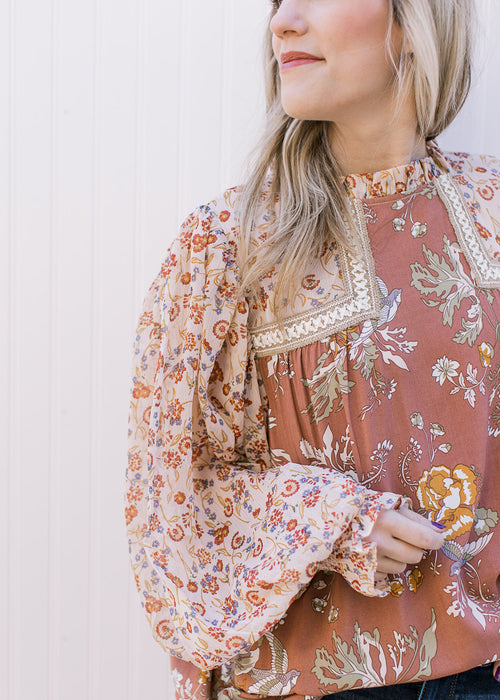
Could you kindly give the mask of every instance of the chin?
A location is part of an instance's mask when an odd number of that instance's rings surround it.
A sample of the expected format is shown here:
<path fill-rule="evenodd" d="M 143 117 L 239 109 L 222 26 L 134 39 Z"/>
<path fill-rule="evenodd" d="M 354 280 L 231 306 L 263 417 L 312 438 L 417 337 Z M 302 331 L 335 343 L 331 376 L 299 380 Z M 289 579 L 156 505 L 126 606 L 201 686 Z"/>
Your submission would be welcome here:
<path fill-rule="evenodd" d="M 323 121 L 334 122 L 343 112 L 343 105 L 339 100 L 334 104 L 326 103 L 325 96 L 323 92 L 319 95 L 312 91 L 307 97 L 302 90 L 299 94 L 295 94 L 291 91 L 288 92 L 282 91 L 281 98 L 282 105 L 284 110 L 290 117 L 301 120 L 314 121 Z"/>
<path fill-rule="evenodd" d="M 316 121 L 321 121 L 325 120 L 330 121 L 326 116 L 321 109 L 314 109 L 314 107 L 310 105 L 292 103 L 283 101 L 282 104 L 285 113 L 291 117 L 299 120 Z"/>

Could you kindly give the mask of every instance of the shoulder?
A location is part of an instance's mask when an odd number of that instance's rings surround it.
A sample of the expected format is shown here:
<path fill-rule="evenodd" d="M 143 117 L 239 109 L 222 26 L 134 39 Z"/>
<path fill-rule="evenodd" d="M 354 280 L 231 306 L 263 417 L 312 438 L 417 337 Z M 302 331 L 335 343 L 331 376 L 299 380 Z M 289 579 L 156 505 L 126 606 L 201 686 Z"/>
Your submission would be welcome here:
<path fill-rule="evenodd" d="M 479 239 L 479 244 L 489 258 L 497 264 L 500 262 L 500 159 L 487 155 L 473 155 L 460 153 L 444 153 L 443 155 L 449 168 L 449 174 L 466 204 Z"/>
<path fill-rule="evenodd" d="M 452 170 L 457 173 L 461 173 L 465 175 L 470 175 L 474 173 L 480 178 L 486 175 L 491 175 L 495 177 L 500 177 L 500 158 L 491 155 L 479 154 L 472 154 L 461 152 L 444 152 L 443 156 Z"/>
<path fill-rule="evenodd" d="M 500 159 L 494 156 L 486 155 L 475 155 L 457 152 L 458 153 L 442 153 L 450 170 L 450 174 L 459 184 L 470 189 L 477 189 L 485 202 L 493 200 L 496 193 L 500 191 Z"/>
<path fill-rule="evenodd" d="M 200 349 L 203 342 L 203 367 L 208 367 L 220 350 L 233 323 L 246 324 L 247 307 L 240 285 L 237 261 L 238 228 L 236 211 L 237 189 L 232 188 L 205 205 L 199 206 L 186 217 L 170 247 L 158 273 L 148 291 L 138 329 L 138 334 L 152 332 L 161 341 L 164 363 L 177 365 L 183 348 Z M 149 330 L 152 323 L 155 330 Z M 199 367 L 196 362 L 192 369 Z"/>
<path fill-rule="evenodd" d="M 195 288 L 199 288 L 223 277 L 231 277 L 235 284 L 238 277 L 238 244 L 239 232 L 238 217 L 236 209 L 239 189 L 235 187 L 227 190 L 206 204 L 198 206 L 185 218 L 169 248 L 156 281 L 156 285 L 163 287 L 167 282 L 171 291 L 175 289 L 185 292 Z"/>
<path fill-rule="evenodd" d="M 214 254 L 217 250 L 221 253 L 228 263 L 236 261 L 237 245 L 239 235 L 238 216 L 236 209 L 239 189 L 235 187 L 227 190 L 207 204 L 201 205 L 188 215 L 181 226 L 180 232 L 174 242 L 174 246 L 182 250 L 191 257 L 201 258 L 209 254 Z"/>

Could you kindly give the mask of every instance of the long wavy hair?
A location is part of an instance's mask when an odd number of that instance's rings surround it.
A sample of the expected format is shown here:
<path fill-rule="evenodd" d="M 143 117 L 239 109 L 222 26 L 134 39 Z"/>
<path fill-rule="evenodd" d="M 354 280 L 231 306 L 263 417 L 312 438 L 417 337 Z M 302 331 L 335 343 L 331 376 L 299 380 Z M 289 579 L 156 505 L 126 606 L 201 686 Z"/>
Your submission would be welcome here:
<path fill-rule="evenodd" d="M 286 114 L 281 103 L 279 66 L 272 49 L 272 35 L 268 29 L 265 41 L 266 127 L 246 183 L 241 192 L 238 206 L 241 232 L 239 255 L 243 287 L 251 292 L 256 289 L 260 278 L 275 267 L 277 274 L 274 310 L 280 318 L 284 301 L 294 285 L 301 280 L 312 260 L 320 256 L 325 246 L 334 240 L 353 249 L 357 244 L 349 233 L 352 228 L 352 215 L 343 175 L 331 149 L 329 139 L 331 123 L 296 119 Z M 389 0 L 390 14 L 386 46 L 395 70 L 394 89 L 400 102 L 412 95 L 415 103 L 419 136 L 428 141 L 435 138 L 453 121 L 465 102 L 471 85 L 473 38 L 475 22 L 474 0 Z M 411 47 L 411 51 L 403 51 L 396 61 L 392 54 L 389 40 L 394 22 L 401 26 L 405 46 Z M 266 210 L 275 210 L 278 214 L 266 224 L 266 240 L 262 242 L 256 232 L 256 223 Z"/>

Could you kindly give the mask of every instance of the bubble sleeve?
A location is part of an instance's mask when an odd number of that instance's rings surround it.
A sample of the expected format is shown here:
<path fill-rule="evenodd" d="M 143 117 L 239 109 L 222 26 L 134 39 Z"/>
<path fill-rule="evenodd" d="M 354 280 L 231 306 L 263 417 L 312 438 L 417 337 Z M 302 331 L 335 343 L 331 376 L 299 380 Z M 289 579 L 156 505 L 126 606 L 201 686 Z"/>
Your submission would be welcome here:
<path fill-rule="evenodd" d="M 385 586 L 375 583 L 376 547 L 365 541 L 381 508 L 393 508 L 401 501 L 397 495 L 367 490 L 349 476 L 322 467 L 290 463 L 273 466 L 267 445 L 265 413 L 261 404 L 256 368 L 247 331 L 248 304 L 240 292 L 236 264 L 236 227 L 232 227 L 229 194 L 221 203 L 199 208 L 186 220 L 146 298 L 135 341 L 129 427 L 129 457 L 125 503 L 130 553 L 137 588 L 156 640 L 173 655 L 204 669 L 216 668 L 253 643 L 282 618 L 289 606 L 320 568 L 336 569 L 360 593 L 374 596 L 386 594 Z M 303 492 L 319 484 L 323 497 L 311 507 L 304 504 Z"/>

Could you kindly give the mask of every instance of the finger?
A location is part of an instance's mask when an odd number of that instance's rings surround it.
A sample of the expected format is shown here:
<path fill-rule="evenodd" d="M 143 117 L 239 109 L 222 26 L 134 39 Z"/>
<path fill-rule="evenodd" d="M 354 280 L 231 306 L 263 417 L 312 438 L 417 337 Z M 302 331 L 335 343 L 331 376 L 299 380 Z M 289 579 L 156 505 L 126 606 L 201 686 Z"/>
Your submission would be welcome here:
<path fill-rule="evenodd" d="M 444 541 L 444 533 L 437 530 L 431 525 L 421 522 L 425 518 L 421 518 L 417 521 L 413 516 L 417 515 L 408 510 L 407 512 L 403 511 L 394 512 L 400 516 L 400 520 L 396 523 L 392 533 L 395 538 L 417 547 L 424 549 L 440 549 Z"/>
<path fill-rule="evenodd" d="M 411 517 L 407 517 L 406 511 L 401 512 L 392 510 L 388 510 L 379 513 L 373 528 L 367 539 L 377 545 L 377 556 L 386 556 L 398 561 L 410 563 L 418 563 L 422 555 L 414 550 L 438 549 L 443 545 L 444 535 L 423 523 L 418 521 L 422 519 L 419 515 L 419 520 L 415 520 Z"/>
<path fill-rule="evenodd" d="M 384 575 L 391 574 L 401 574 L 406 570 L 407 566 L 406 562 L 397 561 L 391 558 L 384 556 L 382 556 L 377 559 L 377 567 L 376 572 Z"/>
<path fill-rule="evenodd" d="M 403 562 L 406 564 L 417 564 L 422 560 L 425 550 L 419 547 L 417 547 L 393 538 L 391 544 L 386 549 L 382 549 L 381 552 L 382 556 L 386 556 L 396 561 Z"/>
<path fill-rule="evenodd" d="M 393 560 L 407 564 L 416 564 L 420 562 L 425 551 L 420 547 L 416 547 L 393 536 L 384 532 L 376 532 L 371 540 L 377 545 L 377 557 L 386 557 Z"/>
<path fill-rule="evenodd" d="M 406 506 L 404 506 L 396 511 L 403 515 L 409 519 L 426 527 L 433 528 L 433 532 L 436 528 L 440 532 L 444 530 L 445 526 L 435 522 L 413 511 Z"/>

